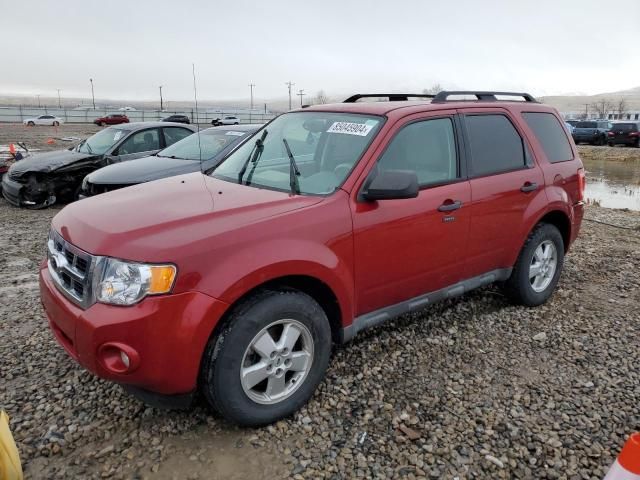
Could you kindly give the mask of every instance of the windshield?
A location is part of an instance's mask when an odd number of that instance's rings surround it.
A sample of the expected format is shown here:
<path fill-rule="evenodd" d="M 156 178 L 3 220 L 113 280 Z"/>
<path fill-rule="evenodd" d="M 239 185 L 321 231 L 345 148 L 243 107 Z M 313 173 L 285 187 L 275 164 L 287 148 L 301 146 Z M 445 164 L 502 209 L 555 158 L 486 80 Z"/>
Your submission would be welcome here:
<path fill-rule="evenodd" d="M 576 128 L 597 128 L 597 124 L 594 122 L 579 122 L 576 124 Z"/>
<path fill-rule="evenodd" d="M 331 193 L 340 187 L 376 134 L 383 122 L 381 117 L 352 114 L 307 111 L 283 114 L 262 129 L 252 138 L 230 155 L 212 174 L 216 178 L 227 181 L 260 187 L 286 191 L 292 191 L 292 180 L 296 185 L 295 191 L 304 194 L 326 195 Z M 294 158 L 292 162 L 286 147 Z"/>
<path fill-rule="evenodd" d="M 126 136 L 127 132 L 128 131 L 116 128 L 107 128 L 90 137 L 84 142 L 77 147 L 77 151 L 80 152 L 98 155 L 102 155 L 120 140 Z"/>
<path fill-rule="evenodd" d="M 179 141 L 159 152 L 157 156 L 189 160 L 209 160 L 213 158 L 224 149 L 248 134 L 248 132 L 228 130 L 206 130 L 189 136 Z"/>

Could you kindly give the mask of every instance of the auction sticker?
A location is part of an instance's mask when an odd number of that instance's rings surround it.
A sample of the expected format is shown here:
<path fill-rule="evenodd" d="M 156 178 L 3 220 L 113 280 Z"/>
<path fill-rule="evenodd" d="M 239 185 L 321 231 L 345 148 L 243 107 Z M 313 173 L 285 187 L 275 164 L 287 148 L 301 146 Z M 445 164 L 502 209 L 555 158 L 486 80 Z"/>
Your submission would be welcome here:
<path fill-rule="evenodd" d="M 370 131 L 372 130 L 373 126 L 364 124 L 348 122 L 334 122 L 332 126 L 326 131 L 329 133 L 336 133 L 353 135 L 362 136 L 367 136 Z"/>

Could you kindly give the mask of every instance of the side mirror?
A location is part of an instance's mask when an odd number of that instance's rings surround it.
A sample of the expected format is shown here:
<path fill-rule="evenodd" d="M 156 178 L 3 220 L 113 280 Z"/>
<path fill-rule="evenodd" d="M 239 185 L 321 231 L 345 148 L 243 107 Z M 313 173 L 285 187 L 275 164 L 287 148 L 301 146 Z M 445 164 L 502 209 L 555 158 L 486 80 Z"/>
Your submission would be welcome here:
<path fill-rule="evenodd" d="M 402 170 L 391 170 L 387 171 L 378 171 L 372 179 L 367 183 L 362 195 L 364 199 L 370 201 L 400 199 L 414 198 L 418 196 L 419 190 L 417 175 L 414 171 Z"/>

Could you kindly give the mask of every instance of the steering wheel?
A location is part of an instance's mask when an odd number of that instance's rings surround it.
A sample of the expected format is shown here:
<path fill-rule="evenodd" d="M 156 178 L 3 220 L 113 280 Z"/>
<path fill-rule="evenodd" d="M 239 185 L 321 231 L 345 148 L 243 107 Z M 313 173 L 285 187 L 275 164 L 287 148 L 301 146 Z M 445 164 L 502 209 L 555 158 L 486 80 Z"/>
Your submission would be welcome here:
<path fill-rule="evenodd" d="M 335 167 L 333 171 L 335 175 L 339 178 L 344 178 L 349 172 L 352 168 L 353 165 L 349 163 L 340 163 Z"/>

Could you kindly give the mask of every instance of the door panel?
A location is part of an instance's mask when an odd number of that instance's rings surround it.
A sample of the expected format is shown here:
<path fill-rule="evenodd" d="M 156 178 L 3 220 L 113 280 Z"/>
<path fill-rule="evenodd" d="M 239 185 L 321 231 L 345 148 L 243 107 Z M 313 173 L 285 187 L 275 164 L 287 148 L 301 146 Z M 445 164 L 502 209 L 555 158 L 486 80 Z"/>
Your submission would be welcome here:
<path fill-rule="evenodd" d="M 530 206 L 540 203 L 540 198 L 545 198 L 543 174 L 531 155 L 531 150 L 513 118 L 503 109 L 462 109 L 462 119 L 465 126 L 465 137 L 469 163 L 471 193 L 469 241 L 467 255 L 467 276 L 473 277 L 498 268 L 511 267 L 522 245 L 522 228 Z"/>
<path fill-rule="evenodd" d="M 416 198 L 372 202 L 352 201 L 354 231 L 355 279 L 357 296 L 355 310 L 357 316 L 451 285 L 464 278 L 465 257 L 469 223 L 470 184 L 461 178 L 460 147 L 451 111 L 434 113 L 414 115 L 401 122 L 391 130 L 376 153 L 376 163 L 371 167 L 370 176 L 379 170 L 413 170 L 424 185 Z M 428 185 L 429 182 L 456 182 L 442 185 Z M 443 205 L 449 206 L 443 211 L 437 210 Z M 460 208 L 450 206 L 459 201 Z"/>

